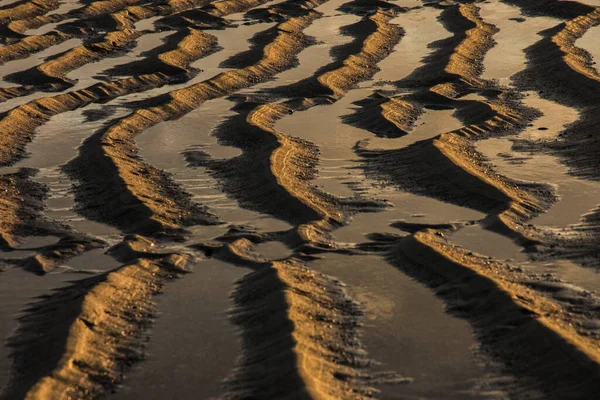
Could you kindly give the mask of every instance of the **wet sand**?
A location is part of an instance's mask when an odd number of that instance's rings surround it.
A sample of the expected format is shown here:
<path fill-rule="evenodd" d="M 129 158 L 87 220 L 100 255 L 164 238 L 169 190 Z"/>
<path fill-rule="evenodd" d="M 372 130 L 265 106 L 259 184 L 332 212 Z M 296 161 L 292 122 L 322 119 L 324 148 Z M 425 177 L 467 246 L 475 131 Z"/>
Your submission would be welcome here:
<path fill-rule="evenodd" d="M 600 221 L 600 165 L 597 161 L 600 2 L 544 0 L 447 1 L 311 0 L 230 0 L 108 1 L 6 0 L 0 6 L 0 297 L 0 399 L 8 399 L 433 399 L 593 399 L 600 391 L 600 257 L 597 251 Z"/>

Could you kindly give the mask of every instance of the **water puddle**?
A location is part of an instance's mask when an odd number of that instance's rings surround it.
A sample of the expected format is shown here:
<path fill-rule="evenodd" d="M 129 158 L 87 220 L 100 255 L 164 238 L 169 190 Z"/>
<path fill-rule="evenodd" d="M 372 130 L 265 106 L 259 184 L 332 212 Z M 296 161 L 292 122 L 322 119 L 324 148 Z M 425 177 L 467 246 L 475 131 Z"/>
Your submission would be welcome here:
<path fill-rule="evenodd" d="M 393 3 L 398 6 L 410 8 L 417 7 L 421 7 L 422 5 L 422 1 L 420 0 L 395 0 Z"/>
<path fill-rule="evenodd" d="M 521 247 L 514 243 L 511 239 L 497 233 L 483 229 L 480 225 L 471 225 L 463 228 L 449 235 L 449 239 L 451 243 L 457 245 L 466 249 L 498 260 L 507 261 L 511 261 L 520 263 L 528 261 L 528 255 L 523 252 Z"/>
<path fill-rule="evenodd" d="M 558 25 L 561 21 L 547 17 L 524 17 L 519 8 L 496 1 L 477 3 L 481 9 L 480 15 L 484 21 L 494 25 L 501 30 L 493 36 L 496 43 L 486 54 L 484 61 L 484 71 L 481 78 L 488 79 L 497 79 L 501 84 L 506 85 L 510 84 L 510 77 L 525 68 L 526 58 L 523 50 L 540 40 L 539 32 Z"/>
<path fill-rule="evenodd" d="M 67 24 L 78 20 L 75 18 L 70 18 L 68 19 L 60 20 L 57 22 L 46 24 L 38 28 L 26 30 L 25 33 L 30 36 L 39 36 L 44 35 L 51 32 L 55 30 L 58 25 Z"/>
<path fill-rule="evenodd" d="M 264 258 L 270 260 L 276 260 L 283 259 L 291 255 L 291 250 L 287 246 L 280 242 L 273 241 L 254 245 L 252 250 Z"/>
<path fill-rule="evenodd" d="M 211 134 L 213 129 L 226 118 L 235 114 L 230 110 L 235 104 L 224 97 L 204 102 L 201 107 L 189 113 L 178 119 L 160 123 L 146 130 L 135 139 L 144 159 L 155 167 L 169 171 L 178 168 L 186 168 L 186 164 L 181 152 L 192 146 L 196 146 L 211 154 L 216 153 L 222 156 L 235 156 L 241 153 L 238 149 L 219 145 L 215 137 Z"/>
<path fill-rule="evenodd" d="M 4 0 L 0 6 L 0 10 L 1 9 L 11 8 L 14 7 L 14 3 L 21 2 L 24 0 Z"/>
<path fill-rule="evenodd" d="M 144 19 L 143 19 L 134 23 L 134 29 L 138 31 L 153 31 L 155 30 L 154 23 L 158 20 L 162 18 L 164 18 L 165 17 L 161 15 Z"/>
<path fill-rule="evenodd" d="M 348 113 L 348 109 L 352 107 L 353 102 L 366 98 L 373 92 L 369 89 L 357 89 L 351 91 L 342 99 L 331 105 L 316 106 L 306 111 L 294 113 L 278 121 L 275 125 L 275 129 L 287 135 L 308 140 L 316 144 L 320 150 L 320 159 L 325 160 L 331 159 L 336 160 L 356 160 L 358 156 L 354 155 L 353 147 L 357 142 L 371 136 L 369 132 L 341 123 L 339 118 Z"/>
<path fill-rule="evenodd" d="M 58 237 L 50 236 L 29 236 L 31 237 L 18 238 L 18 245 L 11 251 L 0 251 L 0 259 L 10 260 L 13 259 L 20 259 L 35 255 L 39 248 L 57 243 L 59 239 Z M 0 273 L 7 268 L 12 268 L 9 266 L 0 264 Z"/>
<path fill-rule="evenodd" d="M 416 224 L 437 224 L 458 223 L 479 220 L 486 216 L 482 213 L 424 196 L 419 196 L 389 187 L 378 190 L 372 189 L 372 197 L 388 201 L 393 206 L 377 213 L 366 213 L 354 215 L 349 224 L 342 227 L 333 232 L 335 240 L 345 243 L 360 243 L 366 241 L 366 235 L 370 233 L 384 233 L 403 234 L 399 230 L 390 226 L 395 221 L 401 221 Z"/>
<path fill-rule="evenodd" d="M 523 252 L 521 247 L 502 235 L 488 231 L 477 225 L 469 226 L 449 235 L 448 239 L 451 244 L 462 247 L 467 250 L 501 261 L 505 261 L 523 268 L 527 273 L 543 275 L 551 274 L 564 282 L 570 283 L 591 292 L 600 293 L 600 276 L 599 271 L 588 267 L 583 267 L 567 260 L 535 261 L 530 260 L 527 254 Z"/>
<path fill-rule="evenodd" d="M 600 0 L 581 0 L 580 3 L 587 4 L 587 5 L 599 7 L 600 5 Z"/>
<path fill-rule="evenodd" d="M 75 271 L 79 273 L 84 273 L 91 274 L 110 271 L 119 267 L 123 264 L 116 260 L 106 253 L 105 247 L 88 251 L 68 261 L 57 269 L 58 272 L 63 271 L 67 272 L 71 271 Z"/>
<path fill-rule="evenodd" d="M 558 158 L 548 154 L 521 152 L 512 151 L 512 143 L 509 138 L 493 138 L 477 142 L 476 149 L 492 161 L 496 172 L 511 178 L 528 182 L 546 183 L 554 186 L 559 197 L 559 201 L 546 212 L 535 218 L 530 222 L 536 225 L 542 225 L 558 227 L 565 227 L 579 222 L 581 216 L 598 205 L 600 197 L 600 183 L 578 178 L 569 174 L 567 167 L 560 163 Z M 533 125 L 520 134 L 520 138 L 535 140 L 554 140 L 567 124 L 574 122 L 579 118 L 577 111 L 554 102 L 541 99 L 532 92 L 524 101 L 525 105 L 541 110 L 545 114 L 535 121 Z"/>
<path fill-rule="evenodd" d="M 431 53 L 430 45 L 434 42 L 452 36 L 443 26 L 438 20 L 441 10 L 429 7 L 425 7 L 399 15 L 389 23 L 398 25 L 405 30 L 405 34 L 389 56 L 378 64 L 381 70 L 374 76 L 373 81 L 397 81 L 403 79 L 423 64 L 421 60 Z M 403 2 L 406 3 L 416 3 L 413 1 Z M 395 4 L 400 5 L 397 1 Z"/>

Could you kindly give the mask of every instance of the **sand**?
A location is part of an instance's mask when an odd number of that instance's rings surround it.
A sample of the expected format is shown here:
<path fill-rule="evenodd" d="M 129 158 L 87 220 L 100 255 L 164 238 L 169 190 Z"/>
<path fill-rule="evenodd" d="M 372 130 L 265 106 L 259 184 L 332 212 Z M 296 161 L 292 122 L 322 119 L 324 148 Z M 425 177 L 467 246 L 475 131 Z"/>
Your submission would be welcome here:
<path fill-rule="evenodd" d="M 477 399 L 595 399 L 600 391 L 600 252 L 600 194 L 598 153 L 600 2 L 589 0 L 396 1 L 372 0 L 7 0 L 0 3 L 0 365 L 0 399 Z"/>

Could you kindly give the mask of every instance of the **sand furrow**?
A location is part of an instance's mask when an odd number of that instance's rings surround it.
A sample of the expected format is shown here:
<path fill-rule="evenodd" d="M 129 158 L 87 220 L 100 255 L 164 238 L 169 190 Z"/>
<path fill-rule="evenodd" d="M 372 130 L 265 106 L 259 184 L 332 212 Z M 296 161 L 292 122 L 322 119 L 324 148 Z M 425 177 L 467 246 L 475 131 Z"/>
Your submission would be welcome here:
<path fill-rule="evenodd" d="M 348 297 L 342 284 L 337 280 L 311 270 L 294 257 L 272 263 L 252 252 L 253 243 L 243 237 L 228 244 L 212 244 L 203 248 L 214 257 L 255 270 L 238 281 L 233 297 L 235 307 L 230 314 L 233 322 L 242 328 L 241 334 L 243 354 L 231 376 L 225 382 L 225 399 L 256 398 L 296 398 L 329 399 L 339 398 L 358 399 L 370 398 L 375 390 L 370 386 L 377 382 L 400 383 L 406 381 L 394 373 L 370 374 L 368 370 L 371 364 L 360 344 L 358 334 L 359 320 L 362 313 L 358 305 Z"/>
<path fill-rule="evenodd" d="M 23 85 L 42 87 L 47 87 L 49 91 L 57 90 L 55 91 L 70 87 L 73 83 L 65 76 L 70 72 L 86 64 L 97 61 L 104 57 L 110 57 L 116 53 L 128 50 L 136 40 L 140 37 L 141 33 L 133 30 L 123 30 L 108 33 L 99 41 L 76 47 L 36 67 L 23 71 L 14 73 L 5 77 L 5 80 Z"/>
<path fill-rule="evenodd" d="M 4 194 L 0 206 L 0 210 L 2 225 L 0 228 L 1 239 L 3 248 L 10 248 L 17 245 L 16 236 L 24 236 L 36 231 L 40 235 L 53 233 L 57 228 L 45 221 L 41 215 L 43 207 L 43 202 L 47 194 L 45 188 L 40 185 L 31 185 L 26 183 L 34 172 L 24 170 L 17 173 L 2 175 L 0 182 Z"/>
<path fill-rule="evenodd" d="M 318 4 L 308 3 L 303 5 L 296 3 L 300 16 L 291 18 L 280 24 L 277 36 L 261 50 L 263 57 L 258 63 L 243 69 L 224 72 L 211 79 L 170 93 L 157 99 L 160 105 L 140 110 L 118 121 L 106 129 L 97 133 L 84 144 L 79 157 L 70 163 L 69 173 L 81 183 L 76 188 L 77 198 L 82 207 L 81 211 L 92 219 L 96 218 L 118 224 L 125 230 L 153 234 L 176 231 L 180 224 L 186 225 L 214 221 L 214 218 L 200 218 L 189 210 L 192 205 L 183 193 L 176 195 L 177 189 L 167 179 L 166 174 L 135 158 L 137 151 L 134 139 L 137 134 L 162 121 L 182 116 L 210 99 L 221 97 L 264 80 L 293 65 L 294 57 L 306 44 L 301 31 L 320 15 L 310 9 Z M 120 206 L 126 198 L 129 205 L 127 212 L 131 217 L 126 221 L 120 218 Z M 99 175 L 94 172 L 100 169 L 114 172 L 110 175 Z M 107 185 L 115 189 L 108 191 L 101 189 Z M 164 193 L 168 195 L 157 197 L 156 193 Z M 197 213 L 199 207 L 192 207 Z"/>
<path fill-rule="evenodd" d="M 34 0 L 32 1 L 23 1 L 9 7 L 0 9 L 0 25 L 6 24 L 9 21 L 29 18 L 45 14 L 59 7 L 59 0 Z"/>
<path fill-rule="evenodd" d="M 0 168 L 0 277 L 3 281 L 2 336 L 15 328 L 0 355 L 0 366 L 10 372 L 9 385 L 0 389 L 0 399 L 93 399 L 115 395 L 115 400 L 135 397 L 325 399 L 414 398 L 473 399 L 477 398 L 558 399 L 593 398 L 600 390 L 600 280 L 589 266 L 597 266 L 600 207 L 593 208 L 578 224 L 567 226 L 593 204 L 599 167 L 595 152 L 600 76 L 590 53 L 577 45 L 585 33 L 590 44 L 600 23 L 600 0 L 502 0 L 498 2 L 399 0 L 6 0 L 0 8 Z M 155 297 L 169 281 L 189 271 L 193 262 L 199 272 L 174 290 L 157 312 Z M 27 298 L 75 276 L 78 280 L 36 299 L 17 315 Z M 161 333 L 149 331 L 155 316 L 162 317 Z M 506 41 L 487 59 L 496 42 Z"/>
<path fill-rule="evenodd" d="M 600 350 L 597 335 L 588 332 L 584 322 L 591 316 L 577 313 L 566 303 L 557 302 L 545 293 L 544 284 L 524 281 L 519 269 L 498 263 L 490 259 L 447 244 L 431 231 L 425 231 L 397 240 L 389 254 L 390 262 L 416 278 L 435 288 L 438 295 L 447 302 L 451 312 L 470 321 L 487 350 L 505 363 L 505 367 L 526 382 L 529 378 L 528 387 L 543 392 L 546 399 L 575 399 L 591 397 L 599 390 L 599 380 L 595 377 L 599 372 Z"/>
<path fill-rule="evenodd" d="M 35 133 L 35 129 L 43 124 L 52 116 L 86 106 L 95 102 L 105 102 L 121 96 L 154 88 L 182 79 L 181 71 L 188 71 L 190 62 L 208 55 L 215 51 L 216 43 L 214 36 L 198 31 L 190 30 L 185 35 L 177 35 L 178 42 L 171 43 L 176 45 L 175 50 L 167 47 L 166 51 L 156 55 L 158 61 L 147 60 L 150 65 L 163 64 L 173 67 L 166 72 L 158 71 L 96 84 L 84 89 L 35 100 L 7 112 L 0 121 L 0 128 L 5 134 L 0 145 L 2 154 L 1 163 L 7 165 L 15 163 L 23 154 L 25 145 L 29 142 Z M 5 93 L 30 94 L 29 90 L 6 88 Z M 58 63 L 58 74 L 65 74 L 66 63 Z M 130 31 L 125 38 L 136 38 L 138 34 L 136 31 Z M 95 54 L 82 47 L 80 52 Z M 78 63 L 79 57 L 74 57 L 74 62 Z M 48 63 L 50 71 L 53 64 Z M 170 75 L 164 72 L 175 73 Z"/>
<path fill-rule="evenodd" d="M 7 135 L 5 137 L 5 147 L 12 156 L 6 154 L 6 163 L 13 163 L 19 157 L 25 145 L 35 133 L 35 129 L 55 115 L 82 107 L 94 102 L 100 101 L 104 102 L 117 97 L 138 91 L 142 91 L 168 83 L 172 78 L 160 72 L 144 75 L 95 85 L 89 88 L 51 98 L 41 99 L 20 107 L 8 113 L 1 122 Z M 214 37 L 198 31 L 189 31 L 188 35 L 178 36 L 181 40 L 175 49 L 159 54 L 164 60 L 181 68 L 186 68 L 190 61 L 208 54 L 212 52 L 215 44 Z M 178 218 L 185 218 L 189 222 L 215 222 L 214 218 L 206 214 L 204 210 L 190 203 L 187 197 L 177 194 L 175 189 L 166 187 L 172 185 L 166 175 L 153 169 L 153 178 L 161 181 L 168 198 L 174 198 L 178 197 L 181 208 L 188 209 Z M 48 258 L 41 255 L 36 259 L 32 259 L 27 265 L 38 264 Z M 46 265 L 43 270 L 49 270 L 51 265 Z M 175 212 L 166 211 L 172 216 Z M 168 207 L 162 209 L 168 210 Z"/>
<path fill-rule="evenodd" d="M 41 99 L 20 107 L 8 113 L 0 123 L 6 133 L 5 140 L 5 145 L 10 147 L 23 149 L 26 143 L 32 138 L 36 128 L 48 121 L 52 116 L 79 108 L 98 101 L 106 101 L 128 93 L 146 90 L 169 82 L 169 76 L 159 73 L 132 78 L 127 78 L 107 83 L 98 84 L 86 89 L 45 99 Z M 41 250 L 37 255 L 23 261 L 20 265 L 37 273 L 43 273 L 48 272 L 75 255 L 95 247 L 94 243 L 87 238 L 75 237 L 67 238 L 56 246 L 50 246 Z M 182 68 L 193 59 L 210 53 L 214 43 L 214 37 L 203 33 L 194 32 L 183 38 L 187 45 L 167 53 L 171 60 L 178 60 Z M 19 226 L 21 235 L 31 234 L 33 227 L 22 221 L 14 223 Z M 6 203 L 6 213 L 16 213 L 19 209 L 19 203 Z M 19 157 L 18 152 L 23 150 L 18 150 L 11 156 L 7 156 L 6 160 L 12 163 Z M 3 229 L 4 234 L 11 235 L 12 230 Z M 5 221 L 13 220 L 6 215 Z M 65 227 L 58 231 L 65 232 Z"/>
<path fill-rule="evenodd" d="M 112 388 L 123 378 L 123 371 L 141 356 L 145 333 L 154 313 L 153 295 L 159 293 L 165 283 L 185 271 L 187 256 L 180 254 L 164 254 L 148 253 L 153 243 L 141 237 L 130 237 L 112 251 L 117 258 L 133 259 L 115 270 L 76 282 L 71 286 L 63 288 L 31 305 L 20 319 L 20 327 L 10 341 L 14 363 L 12 379 L 2 398 L 21 398 L 32 399 L 47 398 L 64 399 L 68 398 L 89 399 L 96 398 Z M 48 332 L 41 341 L 37 335 L 30 334 L 36 331 Z M 31 364 L 29 360 L 34 353 L 37 363 Z"/>
<path fill-rule="evenodd" d="M 21 267 L 28 271 L 41 275 L 51 271 L 68 260 L 87 251 L 104 246 L 104 242 L 75 232 L 69 228 L 43 215 L 44 203 L 48 194 L 47 188 L 32 179 L 36 172 L 32 169 L 20 169 L 19 172 L 1 175 L 0 184 L 4 196 L 0 204 L 0 236 L 2 250 L 6 252 L 15 251 L 24 237 L 37 236 L 56 236 L 61 238 L 57 243 L 46 245 L 33 249 L 34 254 L 28 257 L 19 258 L 1 257 L 2 270 L 12 266 Z"/>
<path fill-rule="evenodd" d="M 486 213 L 488 217 L 482 223 L 486 228 L 498 231 L 517 240 L 522 244 L 529 244 L 536 234 L 525 230 L 523 223 L 546 209 L 554 199 L 551 188 L 543 185 L 524 184 L 498 175 L 473 147 L 472 140 L 520 131 L 536 116 L 535 112 L 521 105 L 510 90 L 486 101 L 459 99 L 469 92 L 490 88 L 490 84 L 479 78 L 482 71 L 482 61 L 487 51 L 493 44 L 492 36 L 498 29 L 481 20 L 474 4 L 449 6 L 442 14 L 442 20 L 447 23 L 454 36 L 441 42 L 454 44 L 453 52 L 448 52 L 445 47 L 428 57 L 425 65 L 412 75 L 396 84 L 402 87 L 407 85 L 417 90 L 414 94 L 403 96 L 401 106 L 394 108 L 396 118 L 407 126 L 414 121 L 416 112 L 421 105 L 438 104 L 456 109 L 456 116 L 471 125 L 395 150 L 368 150 L 366 143 L 359 143 L 356 149 L 366 160 L 365 168 L 372 174 L 391 181 L 399 187 L 417 194 L 429 196 Z M 366 101 L 362 112 L 371 112 L 372 102 Z M 405 130 L 398 130 L 396 137 L 405 134 Z M 382 104 L 394 102 L 393 96 Z"/>
<path fill-rule="evenodd" d="M 317 96 L 313 98 L 296 98 L 280 103 L 269 103 L 258 106 L 235 117 L 221 126 L 218 135 L 222 143 L 241 148 L 244 152 L 241 156 L 228 160 L 211 160 L 201 153 L 195 152 L 188 153 L 188 158 L 195 161 L 196 165 L 206 165 L 214 171 L 227 193 L 240 201 L 243 206 L 269 213 L 299 227 L 300 238 L 313 245 L 326 242 L 323 230 L 343 223 L 350 212 L 360 209 L 367 210 L 382 207 L 381 203 L 356 199 L 340 199 L 319 190 L 311 184 L 318 158 L 318 149 L 310 142 L 288 136 L 274 129 L 275 123 L 291 113 L 305 111 L 317 105 L 331 103 L 332 98 Z M 372 29 L 362 40 L 362 44 L 354 54 L 339 62 L 334 62 L 338 67 L 311 78 L 325 89 L 335 92 L 335 98 L 341 98 L 352 85 L 373 75 L 377 70 L 376 63 L 386 57 L 395 43 L 400 39 L 401 30 L 387 24 L 395 13 L 383 9 L 389 4 L 376 1 L 363 21 Z M 349 4 L 359 6 L 363 3 L 357 1 Z"/>
<path fill-rule="evenodd" d="M 446 97 L 451 99 L 459 97 L 479 88 L 485 87 L 486 83 L 480 77 L 482 70 L 482 62 L 486 53 L 494 44 L 493 37 L 498 28 L 480 19 L 478 7 L 473 4 L 459 4 L 444 8 L 439 18 L 453 36 L 430 44 L 437 50 L 424 59 L 424 64 L 406 77 L 395 83 L 396 87 L 416 90 L 415 94 L 396 96 L 375 96 L 360 103 L 361 108 L 352 115 L 344 118 L 346 122 L 384 137 L 396 138 L 407 134 L 422 112 L 423 102 L 447 102 Z"/>
<path fill-rule="evenodd" d="M 211 0 L 170 1 L 163 4 L 136 6 L 139 0 L 108 0 L 106 1 L 97 1 L 78 10 L 73 10 L 66 14 L 60 15 L 54 18 L 76 18 L 75 20 L 61 25 L 55 30 L 42 35 L 25 36 L 13 43 L 0 47 L 0 63 L 27 57 L 35 53 L 49 48 L 73 37 L 90 37 L 95 35 L 97 31 L 106 31 L 134 29 L 134 23 L 156 16 L 167 15 L 190 8 L 206 6 Z M 25 26 L 16 29 L 26 29 Z"/>
<path fill-rule="evenodd" d="M 346 123 L 373 133 L 378 137 L 389 138 L 398 138 L 409 134 L 413 128 L 423 111 L 423 107 L 416 102 L 408 101 L 401 96 L 387 96 L 381 93 L 375 93 L 367 98 L 355 103 L 359 107 L 354 112 L 343 117 L 342 120 Z"/>
<path fill-rule="evenodd" d="M 590 13 L 576 18 L 558 26 L 554 30 L 548 31 L 543 39 L 526 50 L 529 59 L 528 67 L 517 79 L 518 83 L 526 88 L 538 91 L 540 96 L 580 110 L 580 120 L 568 127 L 555 142 L 543 143 L 544 147 L 556 151 L 576 175 L 598 180 L 598 172 L 597 146 L 594 133 L 598 120 L 598 101 L 600 97 L 600 77 L 592 64 L 592 59 L 588 52 L 575 46 L 577 41 L 589 28 L 600 24 L 600 10 L 596 9 Z M 576 85 L 577 91 L 571 90 Z"/>

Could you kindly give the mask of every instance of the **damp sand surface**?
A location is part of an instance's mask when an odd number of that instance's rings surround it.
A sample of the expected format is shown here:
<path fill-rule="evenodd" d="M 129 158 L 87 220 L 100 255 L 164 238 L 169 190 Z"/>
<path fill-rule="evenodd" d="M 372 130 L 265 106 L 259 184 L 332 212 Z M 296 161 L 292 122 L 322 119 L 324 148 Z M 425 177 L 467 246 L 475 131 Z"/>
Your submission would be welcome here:
<path fill-rule="evenodd" d="M 0 103 L 0 120 L 7 131 L 0 142 L 0 232 L 2 239 L 0 274 L 0 395 L 1 399 L 55 397 L 127 399 L 266 398 L 366 398 L 399 399 L 579 399 L 598 394 L 596 312 L 593 304 L 600 292 L 597 257 L 590 247 L 599 233 L 591 218 L 600 203 L 599 171 L 575 152 L 554 151 L 561 147 L 584 150 L 593 142 L 573 139 L 569 129 L 585 116 L 593 127 L 595 116 L 562 98 L 550 99 L 542 86 L 532 90 L 516 79 L 523 70 L 546 75 L 562 67 L 575 82 L 555 82 L 568 95 L 582 78 L 577 57 L 546 60 L 553 44 L 570 38 L 556 34 L 566 26 L 581 28 L 574 43 L 561 43 L 563 52 L 580 46 L 597 62 L 598 19 L 589 7 L 562 2 L 531 12 L 503 2 L 344 1 L 224 1 L 217 7 L 190 4 L 161 32 L 159 20 L 175 12 L 136 21 L 140 36 L 127 52 L 108 52 L 65 74 L 74 84 L 59 101 L 44 86 L 29 92 L 5 79 L 76 47 L 102 32 L 82 15 L 25 31 L 25 35 L 48 35 L 62 23 L 78 23 L 78 36 L 40 51 L 31 48 L 0 67 L 1 87 L 10 99 Z M 192 26 L 214 36 L 219 44 L 212 53 L 186 59 L 195 50 L 180 43 L 178 56 L 190 73 L 184 76 L 168 71 L 130 83 L 126 63 L 149 60 L 169 35 Z M 68 343 L 35 359 L 40 370 L 18 361 L 40 344 L 22 332 L 41 326 L 55 343 Z M 3 2 L 0 13 L 12 10 L 0 23 L 43 15 L 50 0 L 40 0 L 24 8 L 11 1 Z M 107 21 L 132 3 L 109 0 L 91 5 Z M 57 248 L 51 255 L 59 260 L 48 270 L 31 271 L 23 262 Z M 72 1 L 52 5 L 47 15 L 68 13 L 89 3 Z M 61 289 L 68 293 L 60 319 L 47 309 Z M 492 230 L 487 223 L 508 208 L 522 214 L 506 213 L 506 230 Z M 581 94 L 590 105 L 600 84 L 588 76 Z M 545 233 L 538 246 L 525 246 L 514 237 Z M 61 247 L 70 236 L 96 246 Z M 415 71 L 428 71 L 411 86 L 404 80 Z M 93 87 L 101 83 L 112 85 L 106 99 Z M 563 254 L 559 244 L 583 232 L 586 240 L 568 242 Z M 366 126 L 385 126 L 393 135 L 377 134 Z M 540 117 L 531 121 L 523 108 L 537 109 Z M 558 15 L 581 19 L 565 26 Z M 553 283 L 540 289 L 530 282 Z M 550 259 L 546 250 L 559 243 Z M 534 315 L 549 316 L 539 325 Z M 532 190 L 542 184 L 547 192 Z"/>

